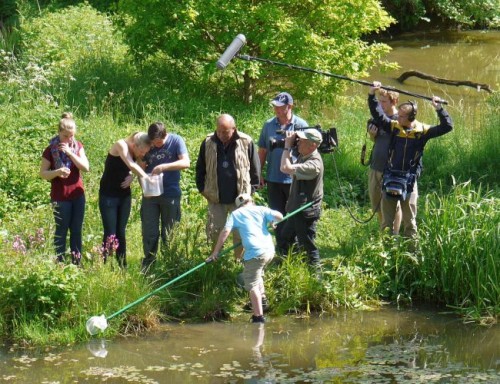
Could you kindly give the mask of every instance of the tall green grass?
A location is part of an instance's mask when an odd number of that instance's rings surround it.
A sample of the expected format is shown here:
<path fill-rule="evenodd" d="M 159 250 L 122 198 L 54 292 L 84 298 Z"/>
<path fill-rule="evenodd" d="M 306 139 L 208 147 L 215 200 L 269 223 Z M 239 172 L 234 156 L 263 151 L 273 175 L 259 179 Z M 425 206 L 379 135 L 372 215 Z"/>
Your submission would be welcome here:
<path fill-rule="evenodd" d="M 423 299 L 441 302 L 454 307 L 476 318 L 484 316 L 489 320 L 494 320 L 500 309 L 500 199 L 490 191 L 483 192 L 480 186 L 474 189 L 469 182 L 453 186 L 450 194 L 433 193 L 426 196 L 421 228 L 422 238 L 422 261 L 414 282 L 417 288 L 415 293 Z"/>

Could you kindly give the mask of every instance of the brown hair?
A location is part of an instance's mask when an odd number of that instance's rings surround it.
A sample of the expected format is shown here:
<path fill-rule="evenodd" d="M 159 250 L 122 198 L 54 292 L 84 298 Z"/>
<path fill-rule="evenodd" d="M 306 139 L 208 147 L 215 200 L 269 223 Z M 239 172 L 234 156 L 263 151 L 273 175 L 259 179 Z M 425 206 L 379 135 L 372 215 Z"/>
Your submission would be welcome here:
<path fill-rule="evenodd" d="M 159 121 L 156 122 L 151 124 L 148 129 L 148 135 L 151 141 L 152 141 L 159 138 L 163 140 L 166 137 L 167 133 L 166 129 L 163 123 Z"/>

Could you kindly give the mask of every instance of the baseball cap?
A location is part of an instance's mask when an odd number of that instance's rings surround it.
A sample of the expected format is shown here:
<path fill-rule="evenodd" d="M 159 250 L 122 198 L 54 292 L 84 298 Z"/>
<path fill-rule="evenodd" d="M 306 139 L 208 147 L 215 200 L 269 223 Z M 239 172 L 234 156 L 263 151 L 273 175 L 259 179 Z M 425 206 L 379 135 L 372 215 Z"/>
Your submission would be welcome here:
<path fill-rule="evenodd" d="M 236 197 L 235 202 L 236 207 L 238 208 L 242 205 L 252 200 L 251 196 L 249 194 L 245 193 L 243 193 Z"/>
<path fill-rule="evenodd" d="M 273 106 L 275 106 L 280 107 L 286 105 L 293 105 L 293 99 L 291 95 L 289 93 L 285 92 L 281 92 L 269 103 Z"/>
<path fill-rule="evenodd" d="M 296 131 L 297 136 L 302 139 L 306 139 L 316 143 L 319 144 L 322 142 L 322 136 L 320 132 L 316 129 L 307 129 L 303 130 L 300 130 Z"/>

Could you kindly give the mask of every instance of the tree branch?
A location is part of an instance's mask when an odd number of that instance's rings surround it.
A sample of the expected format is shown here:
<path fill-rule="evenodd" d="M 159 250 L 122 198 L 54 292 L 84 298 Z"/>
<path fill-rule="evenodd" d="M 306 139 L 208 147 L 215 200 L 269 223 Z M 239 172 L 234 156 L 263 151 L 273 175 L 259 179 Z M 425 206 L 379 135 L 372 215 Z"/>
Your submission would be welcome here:
<path fill-rule="evenodd" d="M 471 87 L 477 89 L 478 91 L 482 89 L 490 93 L 494 92 L 493 91 L 488 84 L 482 84 L 466 80 L 462 81 L 458 80 L 450 80 L 423 73 L 415 70 L 410 70 L 412 71 L 407 71 L 401 74 L 397 79 L 398 82 L 402 83 L 410 77 L 414 76 L 423 79 L 432 81 L 437 83 L 458 86 L 462 85 Z"/>

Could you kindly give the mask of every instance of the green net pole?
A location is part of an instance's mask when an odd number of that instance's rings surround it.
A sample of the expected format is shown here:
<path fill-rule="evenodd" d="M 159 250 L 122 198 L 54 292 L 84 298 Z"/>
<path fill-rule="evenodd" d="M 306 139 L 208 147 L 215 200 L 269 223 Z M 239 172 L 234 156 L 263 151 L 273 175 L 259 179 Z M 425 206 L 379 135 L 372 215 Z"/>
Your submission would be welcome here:
<path fill-rule="evenodd" d="M 147 299 L 162 290 L 176 282 L 200 268 L 208 263 L 205 261 L 187 271 L 179 276 L 171 280 L 147 294 L 143 296 L 114 313 L 106 317 L 107 321 L 121 314 L 131 308 Z M 287 214 L 284 218 L 276 223 L 278 224 L 284 221 L 313 204 L 313 202 L 309 202 L 296 210 Z M 238 243 L 224 250 L 219 253 L 218 257 L 222 256 L 226 254 L 237 247 L 241 246 L 241 243 Z"/>

